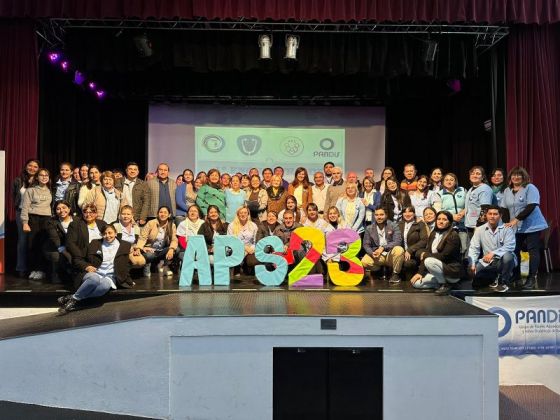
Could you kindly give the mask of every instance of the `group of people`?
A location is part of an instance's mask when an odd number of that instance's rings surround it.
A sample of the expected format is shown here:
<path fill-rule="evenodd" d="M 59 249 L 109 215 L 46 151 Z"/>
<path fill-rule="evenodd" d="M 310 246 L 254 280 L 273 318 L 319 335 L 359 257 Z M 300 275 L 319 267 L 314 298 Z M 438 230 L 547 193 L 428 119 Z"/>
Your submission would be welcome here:
<path fill-rule="evenodd" d="M 115 287 L 132 287 L 130 268 L 139 268 L 145 277 L 156 271 L 170 276 L 188 245 L 189 235 L 204 235 L 211 259 L 215 235 L 235 235 L 245 244 L 245 258 L 242 265 L 234 270 L 233 275 L 252 274 L 257 261 L 254 255 L 256 242 L 267 235 L 279 236 L 287 248 L 293 231 L 301 226 L 313 226 L 326 234 L 336 229 L 352 229 L 363 237 L 362 264 L 374 274 L 389 269 L 391 284 L 409 279 L 416 288 L 435 288 L 438 294 L 445 294 L 468 270 L 476 287 L 489 286 L 498 291 L 505 291 L 520 281 L 519 257 L 522 247 L 530 253 L 529 275 L 523 287 L 534 288 L 540 257 L 540 234 L 548 227 L 539 207 L 539 193 L 525 169 L 517 166 L 507 173 L 496 168 L 487 181 L 484 168 L 475 165 L 469 172 L 469 187 L 461 187 L 455 174 L 435 167 L 429 175 L 418 175 L 414 164 L 405 164 L 400 182 L 394 169 L 386 166 L 377 181 L 373 169 L 367 168 L 360 178 L 356 172 L 346 173 L 331 162 L 324 163 L 323 170 L 310 175 L 304 167 L 297 168 L 291 183 L 285 179 L 282 167 L 249 170 L 248 174 L 226 174 L 214 169 L 196 174 L 188 168 L 175 180 L 169 179 L 170 169 L 166 163 L 159 164 L 156 171 L 141 179 L 139 165 L 130 161 L 124 170 L 101 171 L 97 166 L 84 164 L 75 168 L 68 161 L 61 164 L 55 177 L 35 159 L 30 159 L 12 186 L 18 226 L 17 272 L 35 282 L 43 282 L 48 277 L 53 283 L 74 279 L 77 292 L 60 299 L 63 312 L 73 310 L 81 299 L 101 295 Z M 316 270 L 322 274 L 324 262 L 337 262 L 338 255 L 324 254 Z"/>

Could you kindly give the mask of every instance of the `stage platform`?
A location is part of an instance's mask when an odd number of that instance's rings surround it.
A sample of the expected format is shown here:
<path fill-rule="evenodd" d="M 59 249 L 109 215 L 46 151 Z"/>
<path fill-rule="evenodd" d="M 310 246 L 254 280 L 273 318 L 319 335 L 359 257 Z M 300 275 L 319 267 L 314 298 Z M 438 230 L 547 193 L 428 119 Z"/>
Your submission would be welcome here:
<path fill-rule="evenodd" d="M 290 290 L 303 290 L 300 288 L 288 288 L 287 281 L 279 287 L 262 286 L 254 277 L 245 276 L 234 277 L 229 286 L 198 286 L 195 281 L 191 287 L 178 287 L 178 274 L 168 278 L 153 273 L 150 278 L 134 278 L 136 284 L 133 289 L 121 289 L 113 291 L 103 298 L 107 301 L 120 301 L 146 297 L 180 293 L 205 293 L 239 291 L 253 291 L 270 292 Z M 55 305 L 57 297 L 70 293 L 71 289 L 68 285 L 60 284 L 52 284 L 47 281 L 41 284 L 33 283 L 26 279 L 22 279 L 12 275 L 0 275 L 0 305 L 4 307 L 47 307 Z M 414 289 L 410 283 L 404 281 L 395 285 L 391 284 L 386 280 L 371 280 L 368 274 L 361 284 L 355 287 L 340 287 L 326 281 L 322 288 L 314 288 L 308 290 L 374 293 L 402 293 L 433 294 L 433 290 L 422 290 Z M 505 295 L 513 296 L 560 295 L 560 272 L 539 274 L 537 287 L 531 291 L 519 290 L 510 290 Z M 477 294 L 502 296 L 502 293 L 497 293 L 489 288 L 474 291 L 470 281 L 462 281 L 452 290 L 451 295 L 461 298 Z"/>

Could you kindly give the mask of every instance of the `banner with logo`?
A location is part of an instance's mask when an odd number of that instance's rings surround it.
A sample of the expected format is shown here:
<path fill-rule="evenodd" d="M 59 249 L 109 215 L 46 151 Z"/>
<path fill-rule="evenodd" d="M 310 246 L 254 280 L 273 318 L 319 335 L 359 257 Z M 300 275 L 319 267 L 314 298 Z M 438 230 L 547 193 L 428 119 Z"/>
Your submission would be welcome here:
<path fill-rule="evenodd" d="M 221 172 L 234 173 L 239 172 L 246 173 L 250 167 L 262 168 L 267 167 L 283 166 L 286 177 L 291 178 L 297 167 L 305 167 L 310 175 L 317 171 L 322 171 L 324 162 L 331 161 L 338 166 L 343 166 L 345 161 L 345 129 L 288 128 L 266 127 L 219 127 L 195 126 L 196 157 L 196 168 L 218 168 Z"/>
<path fill-rule="evenodd" d="M 0 206 L 0 273 L 5 273 L 5 257 L 4 253 L 5 247 L 5 189 L 6 182 L 5 163 L 5 151 L 0 151 L 0 197 L 2 197 L 4 204 Z"/>
<path fill-rule="evenodd" d="M 551 355 L 560 355 L 560 296 L 514 297 L 475 297 L 468 297 L 467 302 L 493 313 L 499 316 L 499 356 L 515 356 L 528 354 Z"/>

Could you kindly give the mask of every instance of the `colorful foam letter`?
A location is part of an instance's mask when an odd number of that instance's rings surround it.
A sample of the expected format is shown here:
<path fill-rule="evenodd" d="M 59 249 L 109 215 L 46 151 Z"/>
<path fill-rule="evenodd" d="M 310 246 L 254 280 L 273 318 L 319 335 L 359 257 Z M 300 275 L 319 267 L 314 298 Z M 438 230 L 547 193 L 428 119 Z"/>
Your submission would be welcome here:
<path fill-rule="evenodd" d="M 255 274 L 260 283 L 266 286 L 278 286 L 284 281 L 288 268 L 288 264 L 285 258 L 279 255 L 272 253 L 266 253 L 265 248 L 270 245 L 275 252 L 282 252 L 284 248 L 283 244 L 280 238 L 276 236 L 268 236 L 260 240 L 256 245 L 255 252 L 255 256 L 260 263 L 273 263 L 276 267 L 274 271 L 268 271 L 263 264 L 255 266 Z"/>
<path fill-rule="evenodd" d="M 230 277 L 229 268 L 234 267 L 242 263 L 244 256 L 244 246 L 240 239 L 234 236 L 224 235 L 214 236 L 214 284 L 226 286 L 230 284 Z M 227 248 L 231 249 L 231 253 L 226 251 Z"/>
<path fill-rule="evenodd" d="M 205 241 L 204 236 L 200 235 L 196 235 L 194 236 L 190 236 L 188 242 L 184 255 L 180 277 L 179 286 L 190 286 L 192 283 L 193 274 L 195 269 L 198 270 L 198 277 L 199 285 L 211 285 L 212 281 L 209 258 Z"/>
<path fill-rule="evenodd" d="M 307 241 L 311 243 L 311 247 L 307 252 L 303 259 L 296 265 L 289 274 L 289 285 L 296 287 L 321 287 L 323 284 L 323 276 L 319 274 L 308 275 L 308 274 L 320 258 L 325 246 L 325 237 L 322 231 L 318 229 L 310 227 L 300 227 L 293 231 L 290 238 L 289 249 L 293 251 L 299 251 L 303 242 Z"/>
<path fill-rule="evenodd" d="M 328 233 L 326 237 L 327 244 L 326 249 L 327 254 L 340 254 L 340 262 L 345 262 L 349 264 L 348 271 L 342 271 L 337 262 L 329 262 L 327 265 L 330 278 L 333 283 L 339 286 L 354 286 L 360 283 L 364 274 L 364 269 L 359 258 L 356 257 L 361 248 L 361 240 L 358 233 L 351 229 L 340 229 Z M 348 247 L 346 251 L 340 252 L 339 247 L 346 243 Z"/>

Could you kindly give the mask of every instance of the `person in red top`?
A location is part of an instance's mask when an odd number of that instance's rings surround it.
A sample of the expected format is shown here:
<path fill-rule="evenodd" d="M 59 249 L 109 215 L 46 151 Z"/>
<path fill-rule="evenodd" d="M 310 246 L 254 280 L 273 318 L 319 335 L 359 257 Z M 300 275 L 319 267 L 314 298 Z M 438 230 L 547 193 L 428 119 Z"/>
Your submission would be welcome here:
<path fill-rule="evenodd" d="M 405 178 L 401 181 L 400 188 L 403 192 L 409 193 L 417 189 L 417 171 L 415 165 L 411 163 L 407 163 L 404 167 L 403 173 Z"/>

